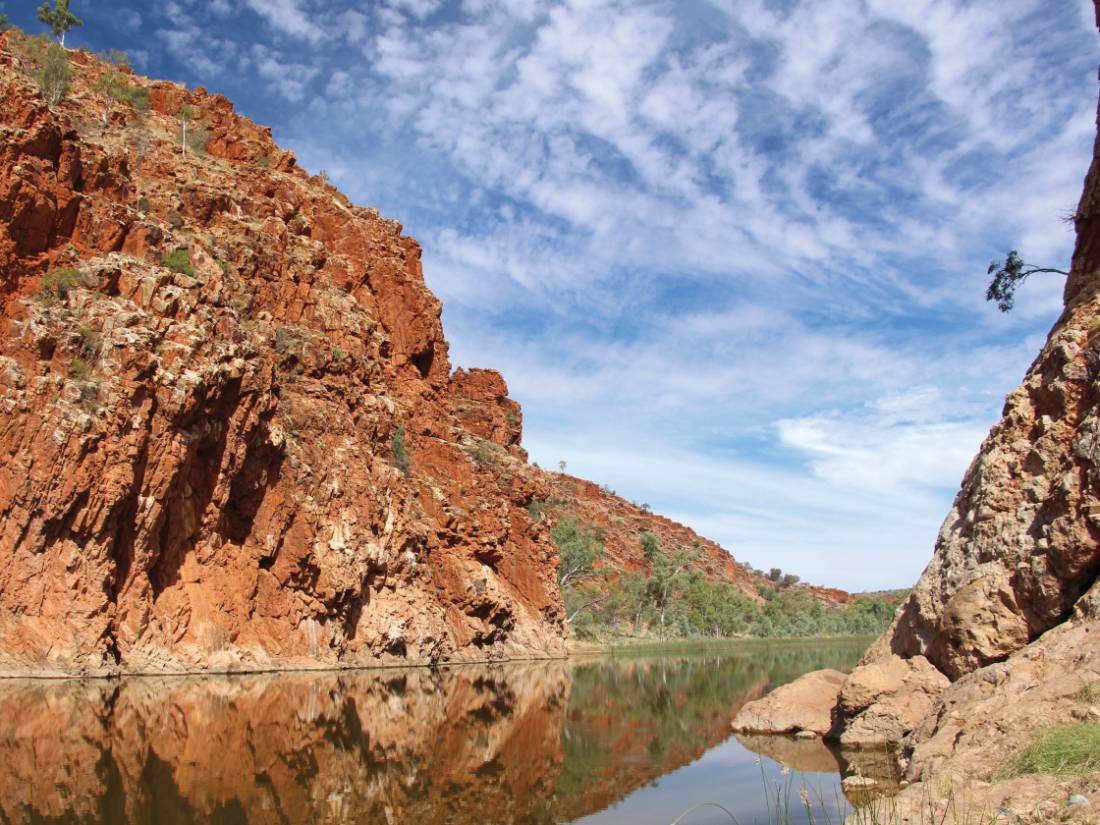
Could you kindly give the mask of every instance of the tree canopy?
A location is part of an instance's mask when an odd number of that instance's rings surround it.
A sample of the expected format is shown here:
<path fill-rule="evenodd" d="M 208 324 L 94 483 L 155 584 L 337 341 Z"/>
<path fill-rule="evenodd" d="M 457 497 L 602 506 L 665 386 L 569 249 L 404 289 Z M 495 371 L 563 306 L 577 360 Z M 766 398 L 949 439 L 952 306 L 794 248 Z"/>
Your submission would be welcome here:
<path fill-rule="evenodd" d="M 1039 267 L 1028 264 L 1023 261 L 1016 250 L 1011 250 L 1002 265 L 993 260 L 990 264 L 986 273 L 994 276 L 986 292 L 986 300 L 995 301 L 1001 312 L 1008 312 L 1013 308 L 1016 289 L 1031 275 L 1037 273 L 1053 273 L 1068 275 L 1065 271 L 1055 268 Z"/>
<path fill-rule="evenodd" d="M 71 28 L 82 26 L 84 22 L 72 13 L 69 8 L 70 0 L 53 0 L 53 6 L 48 0 L 37 8 L 37 19 L 48 27 L 58 39 L 60 45 L 64 47 L 65 35 Z"/>

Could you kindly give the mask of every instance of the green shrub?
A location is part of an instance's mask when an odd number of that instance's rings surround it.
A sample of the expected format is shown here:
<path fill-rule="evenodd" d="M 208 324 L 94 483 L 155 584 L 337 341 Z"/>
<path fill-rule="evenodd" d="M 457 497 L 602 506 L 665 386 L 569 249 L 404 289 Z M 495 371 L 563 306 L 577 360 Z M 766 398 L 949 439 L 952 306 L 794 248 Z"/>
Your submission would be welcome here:
<path fill-rule="evenodd" d="M 399 425 L 391 440 L 392 461 L 394 466 L 407 477 L 410 475 L 411 467 L 411 461 L 406 448 L 405 441 L 405 433 L 403 425 Z"/>
<path fill-rule="evenodd" d="M 210 138 L 210 131 L 205 125 L 198 123 L 189 127 L 187 131 L 187 146 L 197 155 L 201 155 L 205 154 Z"/>
<path fill-rule="evenodd" d="M 71 268 L 59 268 L 50 271 L 44 276 L 40 286 L 40 296 L 48 302 L 52 302 L 65 299 L 71 291 L 79 285 L 80 279 L 80 274 L 78 270 Z"/>
<path fill-rule="evenodd" d="M 93 358 L 98 355 L 102 348 L 102 339 L 98 331 L 86 326 L 82 326 L 78 328 L 78 334 L 81 340 L 81 355 L 86 358 Z"/>
<path fill-rule="evenodd" d="M 148 89 L 131 83 L 130 77 L 122 70 L 129 67 L 129 62 L 124 52 L 112 50 L 102 57 L 107 66 L 91 86 L 92 91 L 116 102 L 131 106 L 141 111 L 147 111 L 150 107 L 150 94 Z"/>
<path fill-rule="evenodd" d="M 93 373 L 92 368 L 88 362 L 82 357 L 76 357 L 71 362 L 69 368 L 69 376 L 78 380 L 87 380 Z"/>
<path fill-rule="evenodd" d="M 479 464 L 483 465 L 491 463 L 494 457 L 492 451 L 485 439 L 478 439 L 474 444 L 467 447 L 468 454 Z"/>
<path fill-rule="evenodd" d="M 38 87 L 48 105 L 55 105 L 63 99 L 70 87 L 71 73 L 68 52 L 59 45 L 47 42 L 40 37 L 18 37 L 13 44 L 15 50 L 28 74 Z"/>
<path fill-rule="evenodd" d="M 1061 776 L 1081 776 L 1100 770 L 1100 723 L 1076 722 L 1061 725 L 1037 736 L 1000 774 L 1001 778 L 1038 774 Z"/>
<path fill-rule="evenodd" d="M 151 106 L 150 95 L 149 89 L 142 86 L 130 86 L 125 94 L 125 101 L 138 110 L 144 112 L 149 110 Z"/>
<path fill-rule="evenodd" d="M 334 347 L 332 350 L 332 358 L 335 363 L 339 363 L 343 361 L 347 358 L 348 352 L 338 347 Z"/>
<path fill-rule="evenodd" d="M 99 407 L 99 385 L 97 381 L 87 381 L 80 384 L 79 391 L 78 402 L 83 409 L 90 413 L 95 412 Z"/>
<path fill-rule="evenodd" d="M 173 251 L 163 256 L 162 261 L 163 266 L 174 272 L 190 276 L 194 275 L 195 271 L 192 265 L 190 251 L 185 248 L 173 250 Z"/>

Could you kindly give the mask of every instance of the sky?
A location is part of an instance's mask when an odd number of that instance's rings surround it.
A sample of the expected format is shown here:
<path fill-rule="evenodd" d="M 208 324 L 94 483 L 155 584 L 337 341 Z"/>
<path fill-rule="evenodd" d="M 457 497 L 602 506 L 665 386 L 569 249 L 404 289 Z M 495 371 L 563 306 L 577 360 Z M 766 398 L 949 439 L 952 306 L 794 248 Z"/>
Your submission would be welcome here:
<path fill-rule="evenodd" d="M 758 568 L 780 567 L 815 583 L 860 590 L 910 586 L 924 567 L 966 468 L 1060 312 L 1062 276 L 1038 276 L 1024 286 L 1007 316 L 984 300 L 988 263 L 1016 248 L 1027 262 L 1067 269 L 1072 248 L 1072 215 L 1092 153 L 1100 50 L 1088 0 L 385 0 L 165 0 L 72 1 L 85 26 L 70 33 L 67 46 L 124 49 L 140 72 L 225 94 L 313 172 L 321 169 L 358 204 L 377 207 L 422 243 L 427 283 L 444 302 L 444 325 L 454 366 L 498 368 L 524 410 L 525 443 L 533 461 L 596 481 L 692 527 Z M 36 2 L 5 0 L 0 10 L 31 32 Z"/>

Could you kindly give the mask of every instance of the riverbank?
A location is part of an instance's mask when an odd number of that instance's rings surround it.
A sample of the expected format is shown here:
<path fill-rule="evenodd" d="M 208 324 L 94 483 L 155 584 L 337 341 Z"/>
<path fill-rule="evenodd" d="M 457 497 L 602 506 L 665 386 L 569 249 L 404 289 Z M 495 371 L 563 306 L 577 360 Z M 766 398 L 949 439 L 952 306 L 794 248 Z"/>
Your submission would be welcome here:
<path fill-rule="evenodd" d="M 566 640 L 567 657 L 599 656 L 603 655 L 695 653 L 739 647 L 805 646 L 811 644 L 825 645 L 840 644 L 860 644 L 869 647 L 876 638 L 873 634 L 853 636 L 810 636 L 770 638 L 752 637 L 713 639 L 684 639 L 620 638 L 608 641 Z"/>

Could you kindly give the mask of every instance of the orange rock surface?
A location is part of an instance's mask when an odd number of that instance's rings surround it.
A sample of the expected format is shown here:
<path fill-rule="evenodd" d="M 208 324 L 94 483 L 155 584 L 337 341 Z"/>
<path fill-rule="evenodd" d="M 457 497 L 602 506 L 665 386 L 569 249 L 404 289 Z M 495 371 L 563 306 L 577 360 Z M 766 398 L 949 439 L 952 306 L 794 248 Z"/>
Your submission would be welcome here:
<path fill-rule="evenodd" d="M 0 36 L 0 642 L 0 670 L 85 673 L 351 665 L 562 654 L 563 625 L 553 541 L 523 508 L 547 486 L 520 449 L 520 413 L 499 374 L 480 370 L 451 372 L 437 298 L 424 286 L 419 247 L 396 223 L 357 206 L 273 144 L 270 132 L 237 115 L 224 97 L 128 76 L 150 91 L 151 111 L 143 113 L 90 91 L 105 66 L 83 53 L 73 53 L 73 89 L 59 105 L 48 107 L 24 71 L 11 35 Z M 181 151 L 179 112 L 186 103 L 210 137 L 205 152 Z M 164 265 L 173 251 L 191 265 Z"/>

